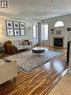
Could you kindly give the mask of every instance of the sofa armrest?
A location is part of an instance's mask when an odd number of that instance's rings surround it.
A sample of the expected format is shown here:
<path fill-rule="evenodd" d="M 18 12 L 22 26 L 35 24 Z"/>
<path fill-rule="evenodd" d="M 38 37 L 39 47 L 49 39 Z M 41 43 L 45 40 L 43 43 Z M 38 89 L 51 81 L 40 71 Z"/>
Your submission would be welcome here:
<path fill-rule="evenodd" d="M 17 66 L 15 61 L 11 61 L 13 62 L 5 62 L 2 64 L 0 64 L 0 84 L 1 84 L 17 76 Z"/>

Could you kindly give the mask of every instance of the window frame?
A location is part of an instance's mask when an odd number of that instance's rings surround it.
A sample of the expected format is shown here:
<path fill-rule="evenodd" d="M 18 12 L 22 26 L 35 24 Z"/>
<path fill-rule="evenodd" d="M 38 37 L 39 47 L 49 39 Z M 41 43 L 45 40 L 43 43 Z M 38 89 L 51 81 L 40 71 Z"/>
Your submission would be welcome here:
<path fill-rule="evenodd" d="M 64 26 L 64 22 L 62 21 L 57 21 L 56 23 L 55 21 L 54 27 L 63 27 Z"/>

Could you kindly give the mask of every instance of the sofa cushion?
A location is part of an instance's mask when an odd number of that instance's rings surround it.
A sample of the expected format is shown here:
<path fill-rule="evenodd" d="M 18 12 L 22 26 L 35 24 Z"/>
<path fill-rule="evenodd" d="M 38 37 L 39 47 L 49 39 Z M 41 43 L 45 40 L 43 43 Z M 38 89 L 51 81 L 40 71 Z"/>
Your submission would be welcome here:
<path fill-rule="evenodd" d="M 20 46 L 16 46 L 17 50 L 22 50 L 23 48 L 24 50 L 23 45 L 18 45 Z"/>
<path fill-rule="evenodd" d="M 32 43 L 32 42 L 28 40 L 24 40 L 22 43 L 22 45 L 31 45 Z"/>
<path fill-rule="evenodd" d="M 24 45 L 23 48 L 26 49 L 31 49 L 32 47 L 32 45 Z"/>
<path fill-rule="evenodd" d="M 21 46 L 22 44 L 23 46 L 22 42 L 23 44 L 23 40 L 19 40 Z"/>
<path fill-rule="evenodd" d="M 12 45 L 17 46 L 21 45 L 20 44 L 20 41 L 18 40 L 14 40 L 13 42 L 12 40 Z"/>

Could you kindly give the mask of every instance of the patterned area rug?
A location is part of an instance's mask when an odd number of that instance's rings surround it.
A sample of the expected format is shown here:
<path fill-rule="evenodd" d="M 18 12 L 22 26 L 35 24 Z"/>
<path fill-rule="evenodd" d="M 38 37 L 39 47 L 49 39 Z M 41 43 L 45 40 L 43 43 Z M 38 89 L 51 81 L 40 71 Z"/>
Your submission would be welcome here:
<path fill-rule="evenodd" d="M 54 58 L 62 55 L 64 53 L 58 52 L 50 51 L 46 49 L 45 48 L 45 53 L 38 55 L 33 54 L 32 51 L 27 51 L 14 55 L 7 57 L 5 58 L 11 60 L 16 60 L 18 68 L 21 70 L 24 70 L 28 72 L 39 66 L 43 64 L 45 64 L 49 61 Z"/>

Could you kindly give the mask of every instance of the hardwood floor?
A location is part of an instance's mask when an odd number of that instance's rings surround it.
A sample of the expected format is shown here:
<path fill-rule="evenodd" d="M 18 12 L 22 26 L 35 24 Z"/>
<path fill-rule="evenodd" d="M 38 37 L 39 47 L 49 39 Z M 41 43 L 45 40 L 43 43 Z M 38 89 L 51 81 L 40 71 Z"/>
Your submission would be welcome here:
<path fill-rule="evenodd" d="M 0 86 L 0 95 L 48 95 L 48 94 L 50 91 L 60 79 L 61 77 L 62 72 L 67 68 L 66 62 L 65 64 L 64 61 L 64 57 L 65 55 L 62 56 L 57 58 L 56 58 L 45 64 L 40 67 L 39 67 L 28 73 L 24 72 L 18 72 L 18 74 L 16 78 L 16 82 L 14 84 L 13 81 L 9 81 L 1 85 Z"/>
<path fill-rule="evenodd" d="M 71 95 L 71 74 L 69 73 L 67 73 L 58 83 L 51 91 L 48 95 Z"/>

